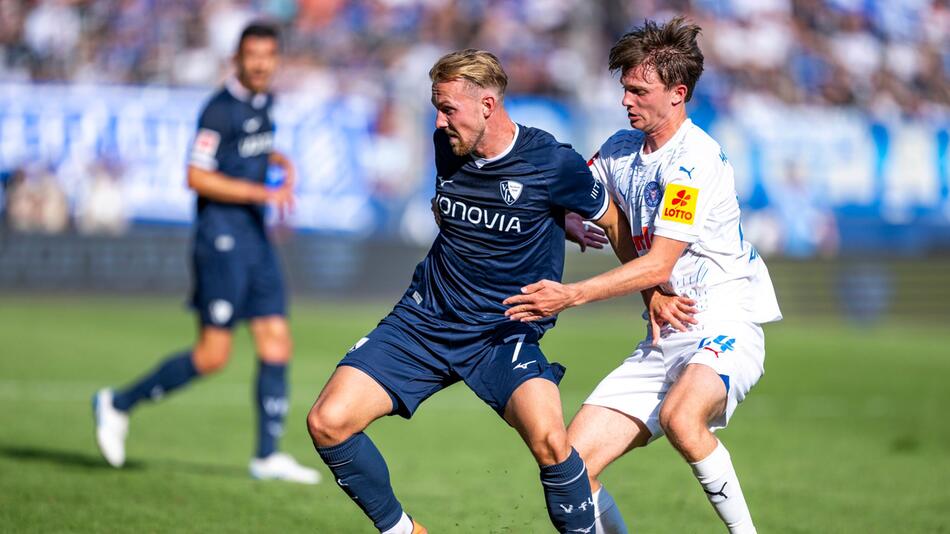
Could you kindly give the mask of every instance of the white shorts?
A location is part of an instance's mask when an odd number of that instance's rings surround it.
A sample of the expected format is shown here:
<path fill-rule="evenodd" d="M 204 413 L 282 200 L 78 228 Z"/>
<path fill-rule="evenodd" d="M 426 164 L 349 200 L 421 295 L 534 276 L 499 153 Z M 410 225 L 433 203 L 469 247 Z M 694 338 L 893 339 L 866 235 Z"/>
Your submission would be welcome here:
<path fill-rule="evenodd" d="M 660 408 L 669 389 L 690 363 L 705 364 L 721 376 L 727 388 L 727 403 L 725 414 L 710 423 L 710 429 L 714 431 L 727 425 L 736 408 L 764 373 L 764 333 L 758 324 L 747 322 L 724 321 L 703 325 L 701 329 L 687 332 L 675 332 L 665 335 L 655 345 L 650 337 L 640 343 L 631 356 L 601 381 L 584 403 L 610 408 L 636 418 L 645 424 L 652 434 L 651 441 L 665 434 L 659 424 Z"/>

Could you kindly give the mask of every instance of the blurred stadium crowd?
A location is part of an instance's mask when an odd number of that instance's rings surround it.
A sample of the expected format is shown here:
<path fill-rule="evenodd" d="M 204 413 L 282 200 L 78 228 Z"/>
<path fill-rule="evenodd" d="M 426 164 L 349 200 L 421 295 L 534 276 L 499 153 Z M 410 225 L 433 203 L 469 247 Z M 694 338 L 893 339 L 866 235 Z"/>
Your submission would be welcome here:
<path fill-rule="evenodd" d="M 14 230 L 122 234 L 131 220 L 180 223 L 190 221 L 190 194 L 183 186 L 184 158 L 193 129 L 192 111 L 228 75 L 238 34 L 249 21 L 266 18 L 282 27 L 284 56 L 278 75 L 278 143 L 290 147 L 300 173 L 295 228 L 392 236 L 421 245 L 431 240 L 431 127 L 428 68 L 447 50 L 476 46 L 497 52 L 508 72 L 516 119 L 547 129 L 589 156 L 609 134 L 624 126 L 617 77 L 606 70 L 607 51 L 620 35 L 646 18 L 664 20 L 682 12 L 702 25 L 706 67 L 691 104 L 692 118 L 722 141 L 734 166 L 751 238 L 760 249 L 800 257 L 834 254 L 848 247 L 872 251 L 895 241 L 914 254 L 940 248 L 950 237 L 950 0 L 0 0 L 0 175 L 5 219 Z M 924 223 L 925 232 L 909 232 L 911 222 Z"/>
<path fill-rule="evenodd" d="M 359 90 L 379 99 L 396 98 L 418 88 L 420 76 L 409 81 L 406 72 L 423 72 L 443 50 L 474 46 L 497 51 L 510 72 L 512 92 L 550 95 L 579 100 L 604 97 L 602 87 L 615 99 L 615 86 L 605 69 L 607 49 L 620 34 L 646 17 L 662 18 L 686 12 L 703 26 L 707 66 L 700 92 L 721 106 L 750 93 L 783 102 L 862 107 L 876 113 L 932 117 L 934 113 L 945 116 L 950 105 L 950 0 L 600 0 L 466 0 L 0 0 L 0 80 L 27 80 L 212 86 L 224 76 L 237 34 L 249 20 L 263 16 L 279 23 L 285 30 L 286 61 L 280 84 L 282 89 L 301 89 L 318 94 Z"/>

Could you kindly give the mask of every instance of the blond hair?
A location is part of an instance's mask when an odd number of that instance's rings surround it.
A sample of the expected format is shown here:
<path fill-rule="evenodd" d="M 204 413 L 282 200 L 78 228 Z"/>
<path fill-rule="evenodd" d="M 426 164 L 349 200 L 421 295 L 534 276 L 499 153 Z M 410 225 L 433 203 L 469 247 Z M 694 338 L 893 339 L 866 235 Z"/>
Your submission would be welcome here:
<path fill-rule="evenodd" d="M 504 95 L 507 86 L 508 78 L 497 57 L 493 54 L 484 50 L 466 49 L 447 54 L 441 57 L 429 71 L 429 75 L 433 84 L 457 80 L 464 80 L 479 87 L 496 90 L 500 97 Z"/>

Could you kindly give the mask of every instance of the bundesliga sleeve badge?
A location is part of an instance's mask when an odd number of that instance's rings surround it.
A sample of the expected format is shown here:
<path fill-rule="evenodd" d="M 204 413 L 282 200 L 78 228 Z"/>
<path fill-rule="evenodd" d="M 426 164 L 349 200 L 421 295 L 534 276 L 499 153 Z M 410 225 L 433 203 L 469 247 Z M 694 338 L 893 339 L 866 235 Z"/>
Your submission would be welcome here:
<path fill-rule="evenodd" d="M 203 168 L 210 169 L 215 169 L 218 165 L 215 157 L 220 143 L 220 134 L 216 131 L 209 129 L 203 128 L 198 131 L 191 152 L 191 163 Z"/>
<path fill-rule="evenodd" d="M 698 199 L 699 190 L 697 188 L 676 184 L 672 184 L 667 187 L 660 219 L 690 225 L 694 222 L 696 211 L 696 203 Z"/>

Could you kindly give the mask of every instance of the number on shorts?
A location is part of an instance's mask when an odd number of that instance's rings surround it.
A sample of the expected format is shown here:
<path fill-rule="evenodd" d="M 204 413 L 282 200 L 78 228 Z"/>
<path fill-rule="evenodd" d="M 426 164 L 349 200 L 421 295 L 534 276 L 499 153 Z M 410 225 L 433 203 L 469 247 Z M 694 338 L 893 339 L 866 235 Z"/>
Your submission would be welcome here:
<path fill-rule="evenodd" d="M 513 335 L 503 339 L 504 343 L 508 343 L 514 340 L 518 340 L 515 348 L 511 362 L 514 363 L 517 359 L 519 354 L 522 347 L 523 342 L 526 336 L 525 334 L 521 334 L 517 335 Z"/>

